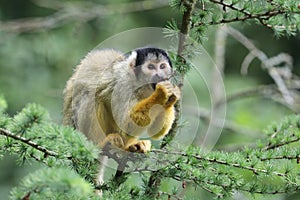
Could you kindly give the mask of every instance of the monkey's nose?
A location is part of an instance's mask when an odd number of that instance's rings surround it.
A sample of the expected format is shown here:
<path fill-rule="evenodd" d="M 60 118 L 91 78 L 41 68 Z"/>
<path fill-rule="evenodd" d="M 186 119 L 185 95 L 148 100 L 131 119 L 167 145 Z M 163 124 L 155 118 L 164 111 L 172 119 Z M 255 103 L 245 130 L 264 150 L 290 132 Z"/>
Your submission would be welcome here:
<path fill-rule="evenodd" d="M 163 81 L 164 81 L 164 77 L 160 76 L 158 74 L 154 75 L 151 79 L 151 82 L 156 83 Z"/>
<path fill-rule="evenodd" d="M 155 74 L 151 79 L 151 86 L 153 89 L 154 91 L 156 87 L 156 84 L 160 82 L 165 80 L 165 78 L 157 74 Z"/>

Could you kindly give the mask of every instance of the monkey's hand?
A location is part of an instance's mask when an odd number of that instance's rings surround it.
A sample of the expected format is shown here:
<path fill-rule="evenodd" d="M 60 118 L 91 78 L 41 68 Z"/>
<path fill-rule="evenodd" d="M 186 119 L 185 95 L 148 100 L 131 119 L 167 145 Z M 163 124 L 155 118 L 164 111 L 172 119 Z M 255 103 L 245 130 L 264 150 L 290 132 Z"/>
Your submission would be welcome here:
<path fill-rule="evenodd" d="M 147 126 L 151 123 L 151 119 L 149 113 L 150 109 L 155 105 L 161 105 L 166 109 L 167 109 L 174 105 L 176 102 L 180 97 L 180 91 L 178 87 L 173 85 L 171 82 L 167 81 L 163 81 L 158 83 L 155 90 L 151 96 L 137 103 L 133 108 L 130 113 L 130 117 L 133 121 L 133 122 L 139 126 L 143 127 Z"/>
<path fill-rule="evenodd" d="M 173 106 L 180 98 L 180 89 L 175 85 L 168 81 L 162 81 L 164 82 L 160 82 L 156 85 L 156 89 L 154 93 L 157 103 L 160 104 L 166 108 Z"/>

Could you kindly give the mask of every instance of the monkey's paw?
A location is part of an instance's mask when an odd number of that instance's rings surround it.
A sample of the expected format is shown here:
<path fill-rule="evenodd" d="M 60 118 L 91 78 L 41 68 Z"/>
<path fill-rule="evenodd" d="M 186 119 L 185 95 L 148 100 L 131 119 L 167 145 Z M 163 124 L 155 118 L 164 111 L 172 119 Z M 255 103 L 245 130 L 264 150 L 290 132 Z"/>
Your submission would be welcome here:
<path fill-rule="evenodd" d="M 158 97 L 162 104 L 163 105 L 167 107 L 169 107 L 175 104 L 178 99 L 179 101 L 180 97 L 180 90 L 177 86 L 172 84 L 171 82 L 167 81 L 162 81 L 164 82 L 159 82 L 156 87 L 156 91 L 158 95 Z"/>
<path fill-rule="evenodd" d="M 126 150 L 131 152 L 142 153 L 146 153 L 150 151 L 151 149 L 151 141 L 149 140 L 139 140 L 141 141 L 137 141 L 137 143 L 130 145 Z"/>

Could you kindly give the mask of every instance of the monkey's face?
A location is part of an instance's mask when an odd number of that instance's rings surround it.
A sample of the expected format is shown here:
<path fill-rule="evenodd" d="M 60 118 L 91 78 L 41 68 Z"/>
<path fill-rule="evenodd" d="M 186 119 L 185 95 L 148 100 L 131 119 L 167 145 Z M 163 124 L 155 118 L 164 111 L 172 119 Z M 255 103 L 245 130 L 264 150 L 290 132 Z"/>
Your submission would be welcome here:
<path fill-rule="evenodd" d="M 140 66 L 136 66 L 136 77 L 139 82 L 143 84 L 147 84 L 151 86 L 154 91 L 155 88 L 157 83 L 167 80 L 171 77 L 172 71 L 172 70 L 169 59 L 167 56 L 160 53 L 155 52 L 153 53 L 148 53 L 145 57 L 144 61 Z"/>
<path fill-rule="evenodd" d="M 141 73 L 139 78 L 141 79 L 142 78 L 145 83 L 149 83 L 154 90 L 155 88 L 155 87 L 157 83 L 162 81 L 167 80 L 170 78 L 172 72 L 171 68 L 169 64 L 166 60 L 158 61 L 153 61 L 151 60 L 144 63 L 141 68 Z"/>

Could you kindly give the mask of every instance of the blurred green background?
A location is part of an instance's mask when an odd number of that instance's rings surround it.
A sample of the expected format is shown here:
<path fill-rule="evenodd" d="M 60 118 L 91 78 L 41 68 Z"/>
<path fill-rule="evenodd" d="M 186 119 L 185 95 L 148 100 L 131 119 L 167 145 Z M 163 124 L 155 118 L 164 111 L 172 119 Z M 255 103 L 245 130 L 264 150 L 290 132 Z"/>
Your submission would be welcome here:
<path fill-rule="evenodd" d="M 0 0 L 0 92 L 8 102 L 8 114 L 13 115 L 31 101 L 43 105 L 49 112 L 54 122 L 61 123 L 62 115 L 63 89 L 67 80 L 71 75 L 74 68 L 86 54 L 104 40 L 120 32 L 139 27 L 163 27 L 172 19 L 180 20 L 182 16 L 169 7 L 167 1 L 161 1 L 160 5 L 152 9 L 125 12 L 105 13 L 105 9 L 121 9 L 128 2 L 135 1 L 117 0 L 70 1 L 20 0 Z M 260 137 L 260 131 L 271 122 L 280 119 L 285 115 L 293 112 L 280 105 L 261 98 L 249 98 L 231 103 L 227 106 L 227 119 L 252 131 L 253 135 L 237 134 L 228 130 L 224 130 L 217 144 L 216 149 L 231 149 L 233 145 L 241 146 L 252 142 Z M 259 62 L 255 62 L 251 65 L 247 76 L 240 75 L 240 66 L 248 51 L 233 39 L 229 38 L 227 42 L 225 75 L 224 81 L 227 95 L 238 91 L 242 91 L 248 88 L 253 88 L 261 84 L 268 84 L 273 82 L 266 72 L 261 69 Z M 294 59 L 294 70 L 296 74 L 300 75 L 300 58 L 299 54 L 300 44 L 300 36 L 276 39 L 271 31 L 258 25 L 238 23 L 234 25 L 246 35 L 253 40 L 255 44 L 269 56 L 273 56 L 283 52 L 290 54 Z M 90 3 L 88 2 L 103 6 L 103 15 L 86 20 L 80 17 L 75 17 L 56 27 L 50 28 L 42 28 L 31 31 L 15 31 L 10 21 L 18 19 L 36 19 L 54 14 L 61 5 L 71 9 L 73 5 L 78 7 L 79 3 Z M 7 199 L 11 188 L 16 185 L 27 172 L 32 171 L 36 168 L 36 164 L 27 164 L 21 167 L 16 164 L 14 157 L 6 156 L 0 162 L 0 199 Z M 215 30 L 213 26 L 207 33 L 207 38 L 202 45 L 213 56 Z M 206 86 L 200 85 L 191 77 L 189 81 L 199 87 L 200 105 L 208 105 L 209 97 L 200 93 Z M 54 6 L 46 6 L 47 2 Z"/>

